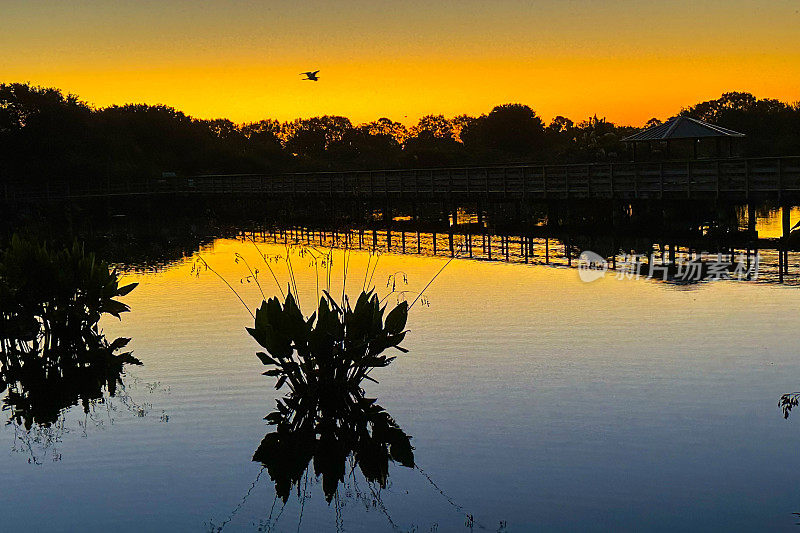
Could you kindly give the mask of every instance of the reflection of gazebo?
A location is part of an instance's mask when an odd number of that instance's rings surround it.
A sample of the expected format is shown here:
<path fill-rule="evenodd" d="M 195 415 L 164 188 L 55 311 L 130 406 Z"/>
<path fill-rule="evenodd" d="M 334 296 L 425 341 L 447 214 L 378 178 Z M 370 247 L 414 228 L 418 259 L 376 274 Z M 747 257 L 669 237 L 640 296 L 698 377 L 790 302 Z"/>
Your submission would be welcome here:
<path fill-rule="evenodd" d="M 665 154 L 669 157 L 671 147 L 676 144 L 685 148 L 691 146 L 691 157 L 698 158 L 698 145 L 703 140 L 714 139 L 714 155 L 719 158 L 724 152 L 724 144 L 727 144 L 728 157 L 734 157 L 734 141 L 746 136 L 741 133 L 685 116 L 676 116 L 661 124 L 644 129 L 621 140 L 627 143 L 632 147 L 633 160 L 636 160 L 636 149 L 638 143 L 646 143 L 651 151 L 654 145 L 665 145 Z"/>

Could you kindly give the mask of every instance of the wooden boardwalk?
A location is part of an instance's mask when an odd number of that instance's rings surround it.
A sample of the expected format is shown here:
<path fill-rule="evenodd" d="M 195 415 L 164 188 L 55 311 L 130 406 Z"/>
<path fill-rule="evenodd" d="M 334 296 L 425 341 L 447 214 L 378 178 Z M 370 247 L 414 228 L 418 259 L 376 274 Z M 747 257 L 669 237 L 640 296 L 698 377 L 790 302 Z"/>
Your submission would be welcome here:
<path fill-rule="evenodd" d="M 26 183 L 4 183 L 0 192 L 4 201 L 30 201 L 123 196 L 176 194 L 181 195 L 262 195 L 273 198 L 400 199 L 427 201 L 494 200 L 528 200 L 617 199 L 621 200 L 716 199 L 747 201 L 752 198 L 781 200 L 800 199 L 800 156 L 780 157 L 552 165 L 524 165 L 481 167 L 298 173 L 267 175 L 252 174 L 206 175 L 132 179 L 122 182 L 74 178 L 70 180 L 37 185 Z"/>

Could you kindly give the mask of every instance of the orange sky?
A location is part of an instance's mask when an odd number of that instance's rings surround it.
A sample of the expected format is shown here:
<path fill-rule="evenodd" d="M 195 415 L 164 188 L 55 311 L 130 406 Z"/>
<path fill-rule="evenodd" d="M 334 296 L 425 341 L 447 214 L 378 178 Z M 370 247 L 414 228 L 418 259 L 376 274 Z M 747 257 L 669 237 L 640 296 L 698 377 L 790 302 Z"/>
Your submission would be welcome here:
<path fill-rule="evenodd" d="M 343 114 L 358 122 L 386 116 L 409 124 L 427 113 L 480 114 L 503 102 L 526 102 L 547 120 L 560 113 L 578 121 L 594 113 L 616 122 L 640 125 L 653 115 L 664 119 L 684 107 L 734 89 L 793 102 L 800 99 L 800 1 L 632 2 L 469 0 L 435 2 L 317 1 L 273 2 L 236 0 L 226 2 L 144 1 L 125 3 L 89 1 L 58 2 L 38 1 L 3 5 L 0 20 L 0 81 L 24 81 L 63 88 L 98 106 L 129 102 L 164 103 L 201 118 L 226 117 L 238 122 L 265 118 L 288 119 L 325 114 Z M 319 82 L 300 81 L 299 71 L 321 69 Z"/>

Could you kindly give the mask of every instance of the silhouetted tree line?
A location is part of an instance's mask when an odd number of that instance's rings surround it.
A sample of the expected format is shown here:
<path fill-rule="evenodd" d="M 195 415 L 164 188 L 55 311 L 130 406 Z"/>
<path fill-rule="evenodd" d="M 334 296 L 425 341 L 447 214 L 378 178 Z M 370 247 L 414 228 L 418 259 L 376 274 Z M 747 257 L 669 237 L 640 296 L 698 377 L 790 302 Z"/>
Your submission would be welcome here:
<path fill-rule="evenodd" d="M 627 160 L 626 146 L 620 140 L 636 129 L 615 124 L 595 117 L 579 123 L 558 115 L 547 125 L 530 107 L 520 104 L 497 105 L 490 113 L 476 117 L 427 115 L 411 128 L 386 118 L 355 126 L 347 117 L 325 116 L 282 122 L 267 120 L 239 125 L 224 119 L 198 120 L 168 106 L 135 104 L 94 109 L 75 96 L 56 89 L 13 83 L 0 86 L 0 180 L 26 179 L 104 179 L 123 180 L 129 177 L 160 176 L 163 171 L 182 174 L 217 173 L 254 173 L 342 169 L 422 167 L 533 162 L 581 162 Z M 699 103 L 680 112 L 748 134 L 743 150 L 746 155 L 795 154 L 800 146 L 800 106 L 769 99 L 758 99 L 748 93 L 725 93 L 720 99 Z"/>
<path fill-rule="evenodd" d="M 800 102 L 788 104 L 775 99 L 758 99 L 750 93 L 740 92 L 730 92 L 722 95 L 719 99 L 702 102 L 682 111 L 680 115 L 685 115 L 744 133 L 748 136 L 743 145 L 744 155 L 752 156 L 767 155 L 800 155 Z"/>

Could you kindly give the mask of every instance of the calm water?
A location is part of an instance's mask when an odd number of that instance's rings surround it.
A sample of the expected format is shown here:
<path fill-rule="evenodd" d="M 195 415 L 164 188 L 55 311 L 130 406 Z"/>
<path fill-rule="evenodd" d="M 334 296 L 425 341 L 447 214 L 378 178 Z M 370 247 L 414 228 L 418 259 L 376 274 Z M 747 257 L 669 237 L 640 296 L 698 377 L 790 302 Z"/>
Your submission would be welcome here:
<path fill-rule="evenodd" d="M 160 271 L 125 276 L 141 285 L 125 298 L 133 312 L 102 323 L 107 335 L 132 337 L 131 347 L 145 365 L 127 371 L 125 391 L 86 414 L 72 407 L 58 426 L 29 430 L 7 424 L 0 430 L 3 530 L 106 531 L 207 531 L 222 527 L 224 531 L 469 531 L 616 531 L 620 530 L 683 531 L 770 531 L 794 529 L 800 506 L 800 412 L 784 421 L 776 403 L 782 393 L 800 390 L 800 296 L 796 287 L 727 281 L 683 287 L 643 280 L 606 279 L 586 284 L 573 269 L 454 260 L 427 292 L 429 305 L 416 305 L 410 314 L 406 349 L 390 367 L 372 373 L 381 384 L 366 384 L 368 396 L 375 397 L 412 439 L 419 470 L 392 464 L 387 488 L 375 493 L 358 474 L 339 487 L 338 503 L 327 504 L 313 476 L 282 505 L 267 472 L 250 459 L 269 428 L 263 420 L 279 396 L 255 355 L 258 347 L 243 329 L 253 321 L 236 297 L 208 270 L 194 277 L 189 258 Z M 260 260 L 252 244 L 222 239 L 198 253 L 239 291 L 251 308 L 261 300 L 256 286 L 240 282 L 247 272 L 236 251 L 254 266 Z M 446 258 L 382 255 L 373 279 L 382 292 L 390 274 L 403 270 L 411 288 L 418 290 L 445 264 Z M 315 299 L 316 278 L 307 258 L 293 257 L 303 308 Z M 350 261 L 350 294 L 360 290 L 369 254 L 353 251 Z M 341 292 L 342 252 L 337 253 L 331 285 Z M 286 254 L 283 246 L 263 245 L 268 255 Z M 275 263 L 277 277 L 287 280 L 282 263 Z M 261 274 L 265 290 L 275 290 Z"/>

